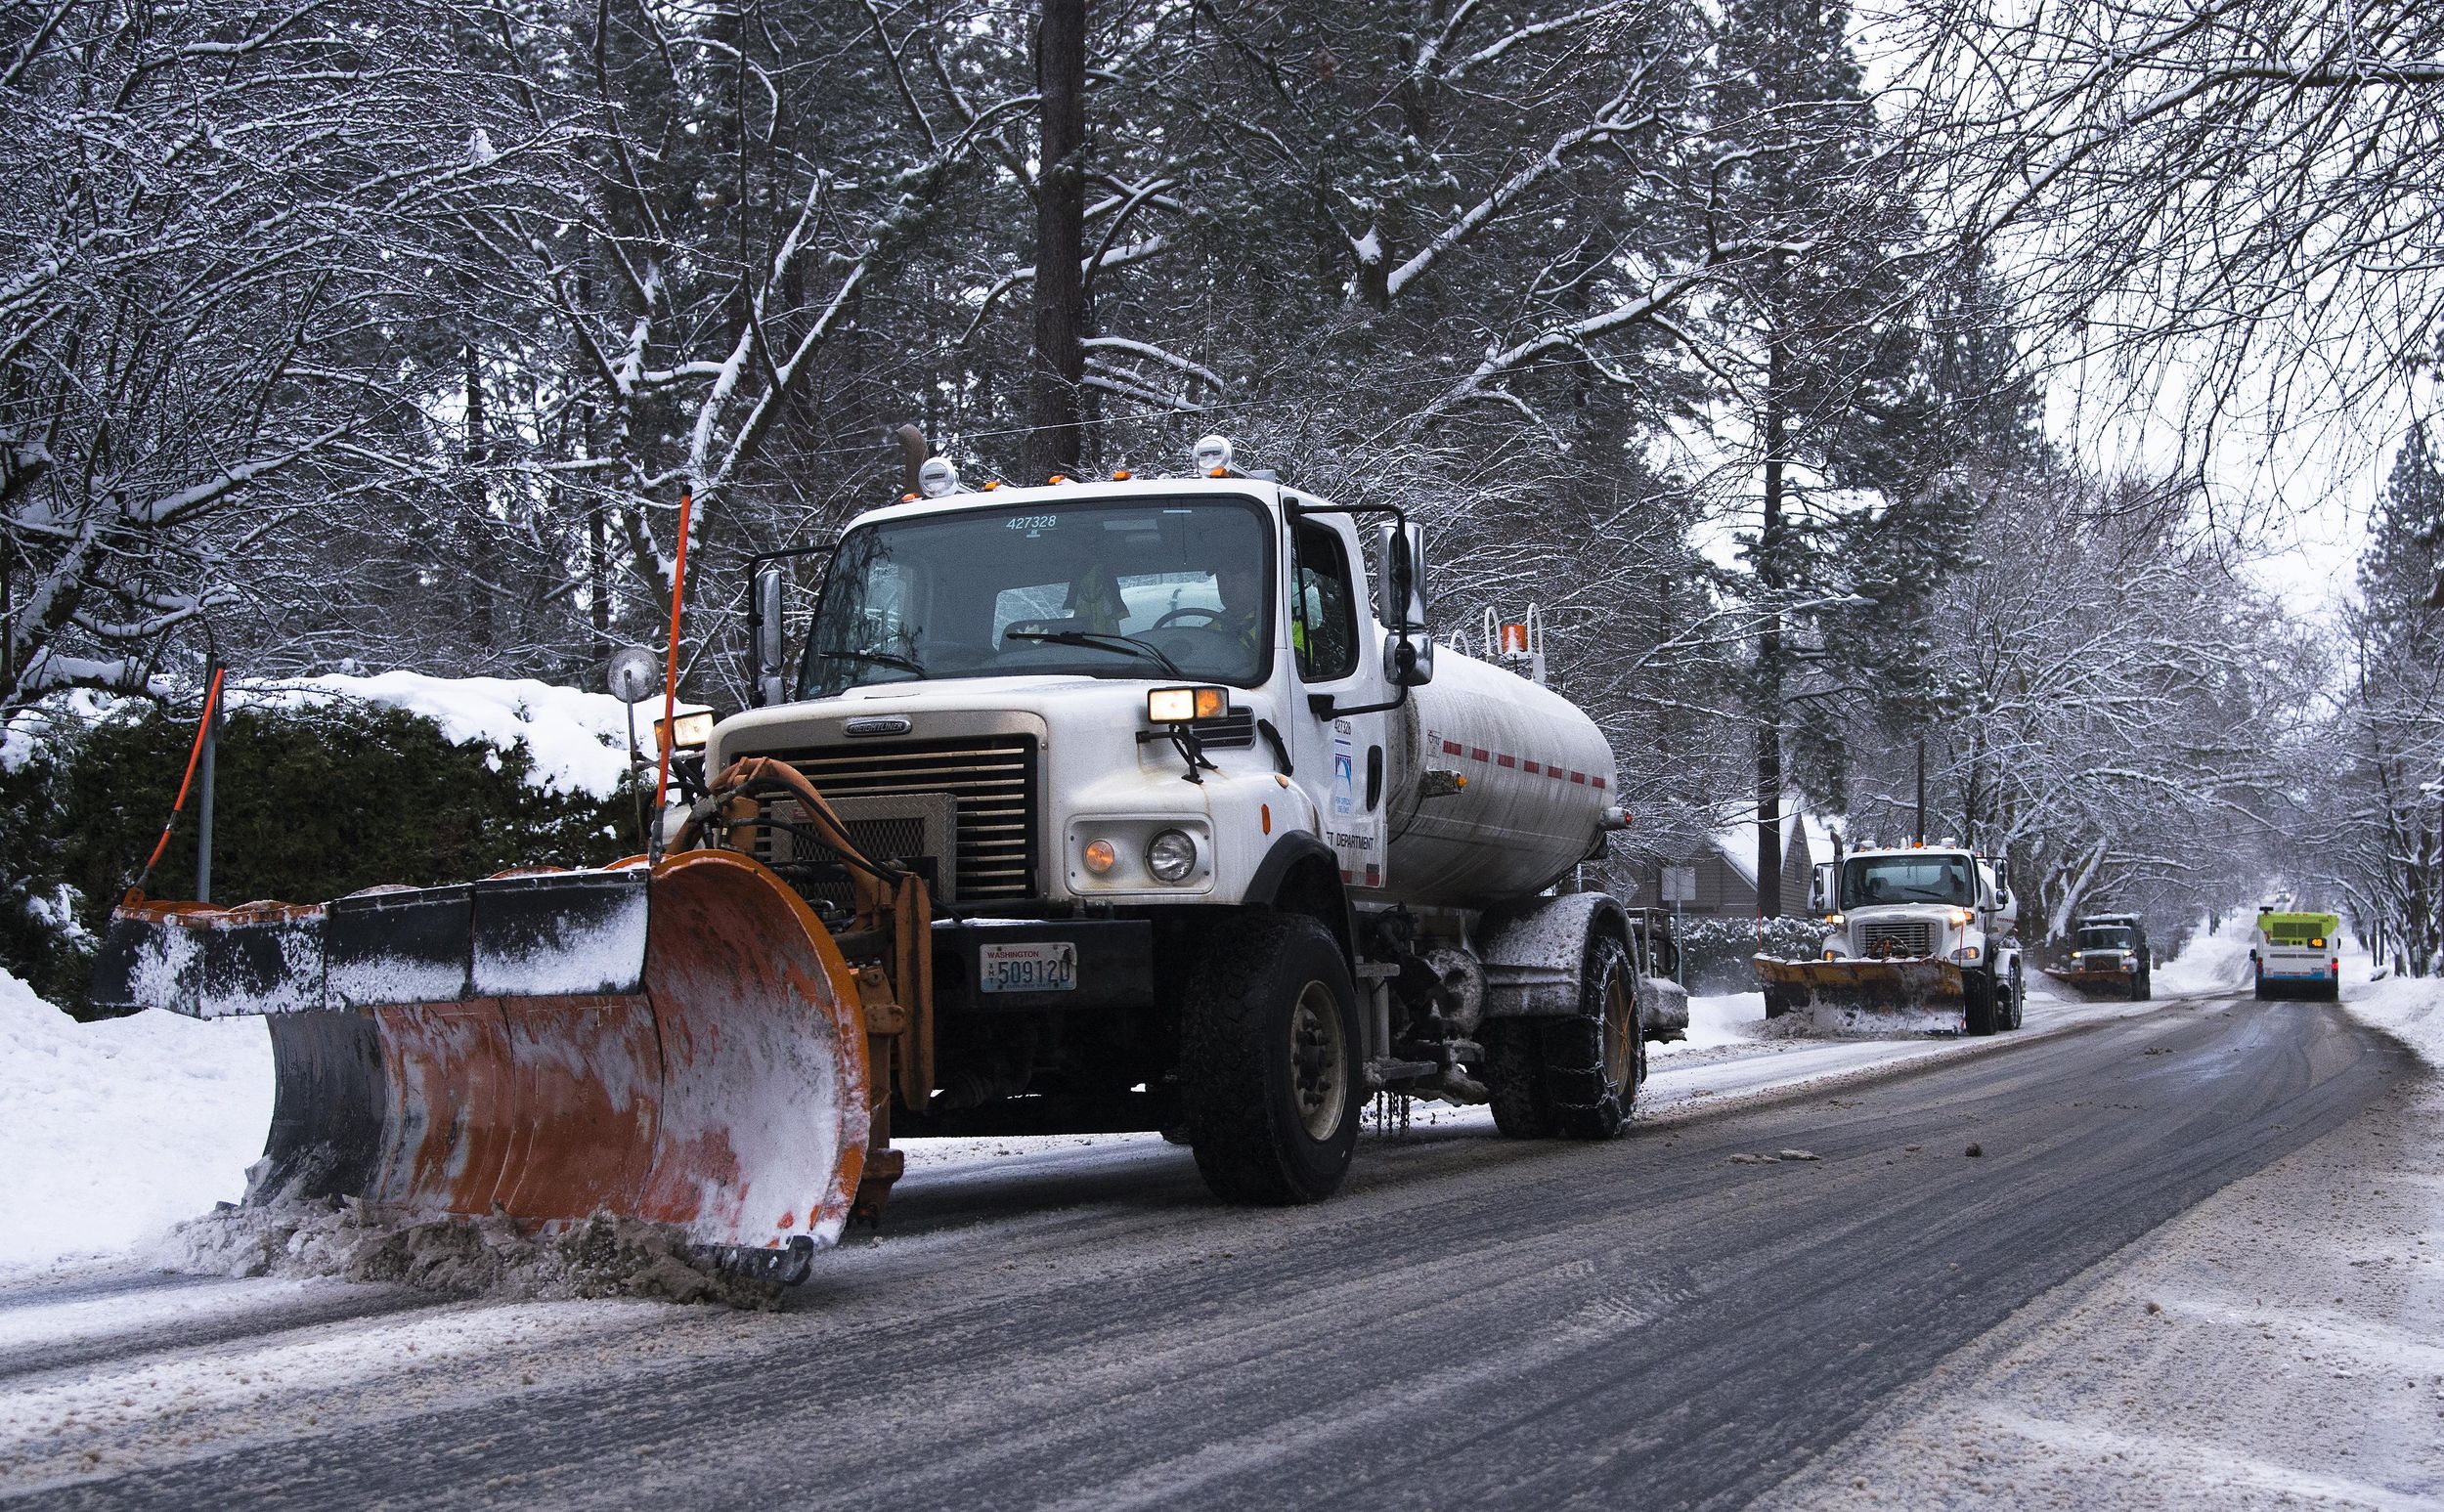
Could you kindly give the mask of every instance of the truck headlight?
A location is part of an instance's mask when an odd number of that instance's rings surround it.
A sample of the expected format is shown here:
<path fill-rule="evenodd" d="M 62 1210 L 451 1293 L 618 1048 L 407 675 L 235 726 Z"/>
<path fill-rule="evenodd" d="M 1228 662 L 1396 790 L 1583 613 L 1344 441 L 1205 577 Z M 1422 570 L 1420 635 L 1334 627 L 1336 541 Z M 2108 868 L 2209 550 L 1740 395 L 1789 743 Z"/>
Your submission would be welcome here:
<path fill-rule="evenodd" d="M 1228 693 L 1221 687 L 1191 687 L 1155 688 L 1148 693 L 1148 720 L 1157 725 L 1182 723 L 1218 717 L 1228 712 Z"/>
<path fill-rule="evenodd" d="M 701 749 L 709 743 L 715 721 L 713 714 L 709 710 L 676 714 L 669 722 L 657 717 L 654 726 L 658 748 L 662 751 L 681 751 Z"/>
<path fill-rule="evenodd" d="M 1175 829 L 1159 831 L 1149 842 L 1145 857 L 1148 870 L 1158 881 L 1172 886 L 1186 881 L 1195 871 L 1198 858 L 1196 842 L 1188 834 Z"/>

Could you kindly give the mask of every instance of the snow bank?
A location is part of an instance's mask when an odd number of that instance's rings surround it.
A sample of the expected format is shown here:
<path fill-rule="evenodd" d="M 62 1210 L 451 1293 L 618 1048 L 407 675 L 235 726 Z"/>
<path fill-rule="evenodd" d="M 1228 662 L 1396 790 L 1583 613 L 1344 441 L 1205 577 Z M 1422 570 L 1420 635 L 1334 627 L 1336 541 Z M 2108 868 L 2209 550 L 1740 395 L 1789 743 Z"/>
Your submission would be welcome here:
<path fill-rule="evenodd" d="M 2438 1070 L 2444 1070 L 2444 978 L 2393 976 L 2372 981 L 2376 962 L 2357 939 L 2349 936 L 2339 959 L 2343 1008 L 2363 1023 L 2388 1031 Z"/>
<path fill-rule="evenodd" d="M 243 1195 L 245 1170 L 262 1152 L 274 1096 L 269 1032 L 258 1019 L 203 1023 L 156 1011 L 89 1025 L 76 1023 L 7 972 L 0 971 L 0 1268 L 43 1264 L 67 1255 L 125 1250 L 174 1223 Z"/>
<path fill-rule="evenodd" d="M 1653 1044 L 1648 1047 L 1649 1058 L 1752 1042 L 1761 1038 L 1765 1027 L 1763 992 L 1745 992 L 1713 996 L 1692 996 L 1689 1002 L 1690 1018 L 1686 1040 Z"/>
<path fill-rule="evenodd" d="M 2204 928 L 2194 932 L 2182 953 L 2155 970 L 2151 980 L 2157 995 L 2217 992 L 2247 988 L 2251 976 L 2248 956 L 2254 929 L 2254 915 L 2242 913 L 2226 916 L 2211 933 Z"/>

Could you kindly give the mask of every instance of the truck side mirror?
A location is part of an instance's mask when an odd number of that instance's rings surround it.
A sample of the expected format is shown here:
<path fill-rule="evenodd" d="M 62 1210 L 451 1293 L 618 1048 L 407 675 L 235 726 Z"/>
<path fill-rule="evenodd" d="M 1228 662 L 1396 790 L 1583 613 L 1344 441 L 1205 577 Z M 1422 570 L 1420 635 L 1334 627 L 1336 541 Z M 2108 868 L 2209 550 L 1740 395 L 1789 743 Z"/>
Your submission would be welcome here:
<path fill-rule="evenodd" d="M 1409 524 L 1384 526 L 1380 539 L 1381 577 L 1377 586 L 1377 617 L 1388 632 L 1384 655 L 1384 670 L 1387 680 L 1397 687 L 1417 687 L 1432 681 L 1433 644 L 1426 621 L 1426 560 L 1422 526 Z"/>
<path fill-rule="evenodd" d="M 783 597 L 783 575 L 781 563 L 768 561 L 758 565 L 752 581 L 749 609 L 749 635 L 754 665 L 753 705 L 760 707 L 785 702 Z"/>
<path fill-rule="evenodd" d="M 1836 865 L 1832 863 L 1820 863 L 1813 866 L 1810 902 L 1811 911 L 1819 914 L 1838 911 Z"/>

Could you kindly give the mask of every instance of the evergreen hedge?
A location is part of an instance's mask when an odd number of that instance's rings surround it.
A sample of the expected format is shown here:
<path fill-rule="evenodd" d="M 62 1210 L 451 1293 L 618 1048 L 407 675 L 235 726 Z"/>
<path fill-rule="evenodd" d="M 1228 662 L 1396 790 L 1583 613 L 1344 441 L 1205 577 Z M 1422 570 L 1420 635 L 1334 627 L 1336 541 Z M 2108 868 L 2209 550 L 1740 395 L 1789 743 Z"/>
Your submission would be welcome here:
<path fill-rule="evenodd" d="M 597 865 L 635 851 L 632 799 L 626 789 L 605 798 L 538 786 L 525 743 L 502 750 L 478 741 L 457 746 L 428 718 L 386 707 L 336 703 L 297 709 L 240 708 L 225 720 L 217 743 L 213 893 L 223 904 L 268 898 L 315 903 L 381 883 L 425 886 L 470 880 L 523 864 Z M 192 715 L 169 717 L 151 708 L 48 740 L 15 772 L 0 772 L 0 965 L 71 1013 L 87 1016 L 91 950 L 114 901 L 133 880 L 171 809 L 193 736 Z M 196 805 L 192 797 L 162 862 L 146 887 L 152 897 L 194 896 Z"/>

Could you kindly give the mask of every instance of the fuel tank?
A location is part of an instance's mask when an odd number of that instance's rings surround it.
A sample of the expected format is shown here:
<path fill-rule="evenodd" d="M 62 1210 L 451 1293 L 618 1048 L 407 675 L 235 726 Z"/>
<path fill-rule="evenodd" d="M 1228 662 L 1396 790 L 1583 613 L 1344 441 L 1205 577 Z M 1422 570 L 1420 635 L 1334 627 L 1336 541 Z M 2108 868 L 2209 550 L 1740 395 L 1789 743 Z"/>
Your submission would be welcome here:
<path fill-rule="evenodd" d="M 1562 697 L 1513 673 L 1438 645 L 1433 679 L 1389 716 L 1385 886 L 1365 895 L 1375 899 L 1427 906 L 1484 909 L 1531 896 L 1563 877 L 1596 845 L 1605 808 L 1619 802 L 1616 763 L 1605 738 L 1588 714 Z"/>

